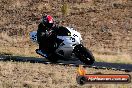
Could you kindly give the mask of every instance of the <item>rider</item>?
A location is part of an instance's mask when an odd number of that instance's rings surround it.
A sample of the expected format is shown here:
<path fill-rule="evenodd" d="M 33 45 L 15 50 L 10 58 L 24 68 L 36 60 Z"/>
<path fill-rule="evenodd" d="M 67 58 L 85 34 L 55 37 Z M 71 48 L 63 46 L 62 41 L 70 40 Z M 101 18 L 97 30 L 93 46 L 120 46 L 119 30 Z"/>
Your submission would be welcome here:
<path fill-rule="evenodd" d="M 57 37 L 53 35 L 53 31 L 57 28 L 55 25 L 53 17 L 49 15 L 45 15 L 47 16 L 43 16 L 39 25 L 38 24 L 37 36 L 37 40 L 39 44 L 39 52 L 42 52 L 46 58 L 47 54 L 48 53 L 52 53 L 53 52 L 55 48 L 54 47 L 54 43 L 56 38 Z"/>

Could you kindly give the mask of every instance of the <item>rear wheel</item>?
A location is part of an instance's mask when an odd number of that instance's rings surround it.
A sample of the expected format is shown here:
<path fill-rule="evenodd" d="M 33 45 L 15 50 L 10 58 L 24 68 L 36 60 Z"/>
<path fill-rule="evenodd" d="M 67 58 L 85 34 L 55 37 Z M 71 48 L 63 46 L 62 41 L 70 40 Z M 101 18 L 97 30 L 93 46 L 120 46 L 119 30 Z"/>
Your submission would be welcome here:
<path fill-rule="evenodd" d="M 80 61 L 84 63 L 84 64 L 91 65 L 93 64 L 95 60 L 93 55 L 90 50 L 86 49 L 83 45 L 79 44 L 80 45 L 76 45 L 73 51 L 75 53 L 76 57 L 78 57 Z"/>

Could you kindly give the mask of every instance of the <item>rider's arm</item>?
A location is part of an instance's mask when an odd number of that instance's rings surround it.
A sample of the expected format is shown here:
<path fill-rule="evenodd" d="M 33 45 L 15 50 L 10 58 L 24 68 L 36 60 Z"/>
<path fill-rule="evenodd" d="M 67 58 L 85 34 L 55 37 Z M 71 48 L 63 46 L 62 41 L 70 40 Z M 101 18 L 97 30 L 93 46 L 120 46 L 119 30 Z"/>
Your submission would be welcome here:
<path fill-rule="evenodd" d="M 52 29 L 53 31 L 52 32 L 53 34 L 57 34 L 57 33 L 59 29 L 59 27 L 58 26 L 54 26 Z"/>
<path fill-rule="evenodd" d="M 46 33 L 45 28 L 44 29 L 41 23 L 38 25 L 37 36 L 38 43 L 39 41 L 40 43 L 45 35 L 45 31 Z"/>

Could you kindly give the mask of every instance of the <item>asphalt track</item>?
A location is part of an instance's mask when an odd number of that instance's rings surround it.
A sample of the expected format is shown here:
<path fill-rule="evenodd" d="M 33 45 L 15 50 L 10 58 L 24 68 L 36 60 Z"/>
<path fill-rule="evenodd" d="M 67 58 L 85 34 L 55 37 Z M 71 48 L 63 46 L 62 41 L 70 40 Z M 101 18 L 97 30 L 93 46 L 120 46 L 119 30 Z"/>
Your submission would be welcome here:
<path fill-rule="evenodd" d="M 40 58 L 30 57 L 14 56 L 9 56 L 1 55 L 0 57 L 0 61 L 12 61 L 25 62 L 36 63 L 51 64 L 67 65 L 73 66 L 77 66 L 82 65 L 90 67 L 97 69 L 106 69 L 119 70 L 128 72 L 132 72 L 132 64 L 126 64 L 114 63 L 100 62 L 96 62 L 92 65 L 88 66 L 90 65 L 85 65 L 81 62 L 78 60 L 74 61 L 76 60 L 72 61 L 74 60 L 64 61 L 60 60 L 56 63 L 52 63 L 48 61 L 44 58 Z"/>

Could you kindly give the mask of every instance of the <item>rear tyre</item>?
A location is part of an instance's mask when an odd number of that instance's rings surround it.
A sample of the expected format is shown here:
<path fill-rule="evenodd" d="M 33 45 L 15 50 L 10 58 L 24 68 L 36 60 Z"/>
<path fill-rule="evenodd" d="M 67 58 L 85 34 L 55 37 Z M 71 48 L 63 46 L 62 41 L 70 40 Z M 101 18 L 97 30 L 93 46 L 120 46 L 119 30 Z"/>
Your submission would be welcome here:
<path fill-rule="evenodd" d="M 82 44 L 78 44 L 80 45 L 76 45 L 73 51 L 75 53 L 76 57 L 78 57 L 80 61 L 87 65 L 92 65 L 93 64 L 95 60 L 93 55 L 90 50 L 86 49 Z"/>

